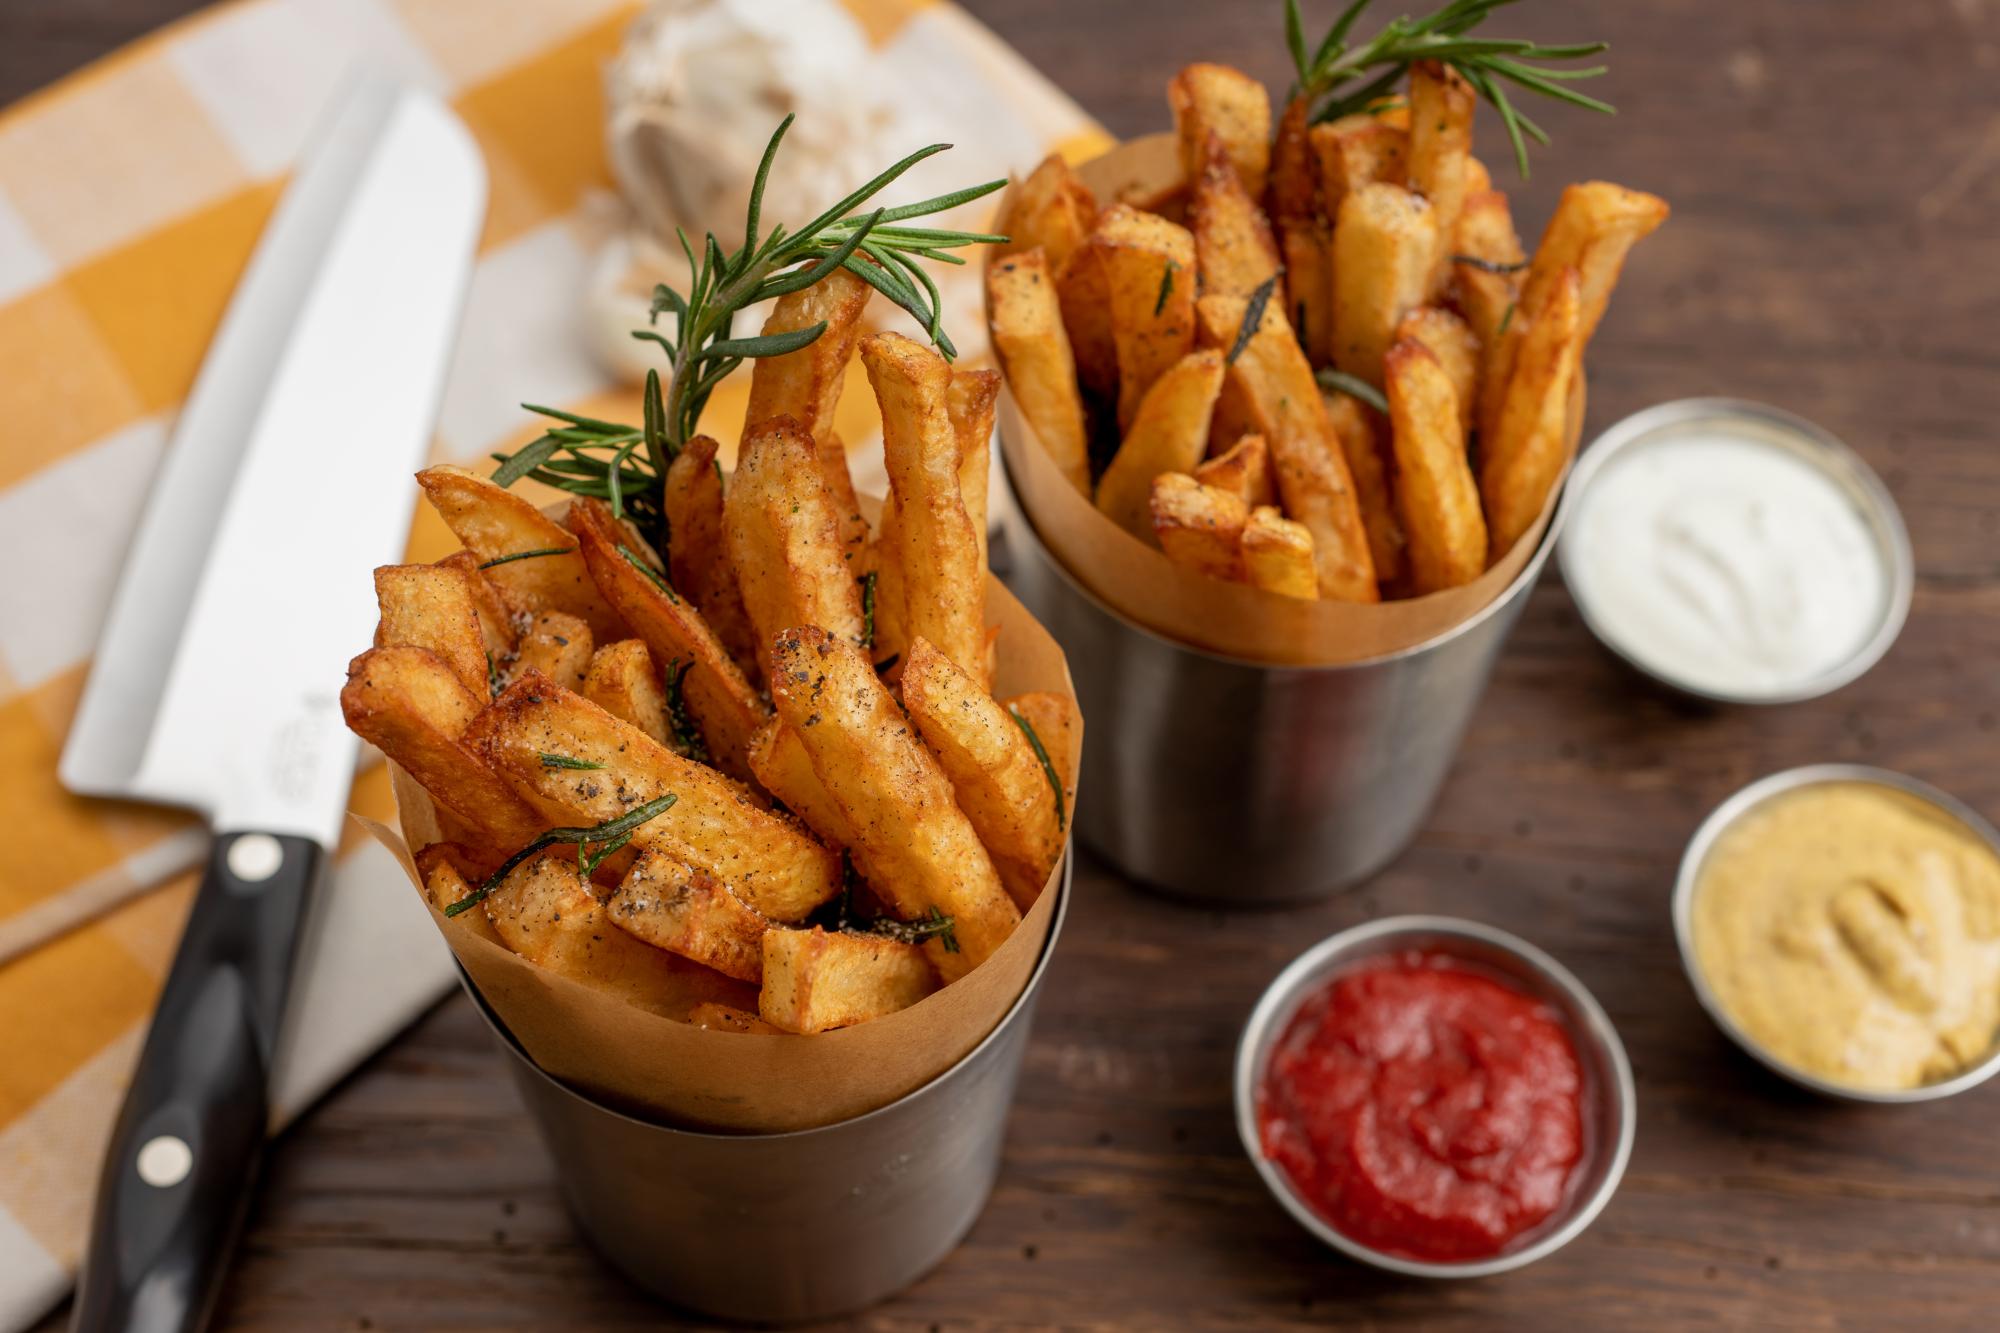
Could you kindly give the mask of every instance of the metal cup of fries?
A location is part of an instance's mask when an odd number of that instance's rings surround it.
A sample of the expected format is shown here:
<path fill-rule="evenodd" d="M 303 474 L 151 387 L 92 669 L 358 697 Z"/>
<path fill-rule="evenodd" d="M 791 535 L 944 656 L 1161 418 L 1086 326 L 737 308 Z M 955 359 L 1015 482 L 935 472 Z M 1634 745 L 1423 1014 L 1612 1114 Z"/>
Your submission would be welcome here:
<path fill-rule="evenodd" d="M 997 423 L 1015 504 L 1007 520 L 1011 586 L 1069 650 L 1095 738 L 1085 758 L 1092 795 L 1078 816 L 1080 837 L 1130 875 L 1174 895 L 1249 904 L 1309 900 L 1364 880 L 1401 851 L 1431 805 L 1504 642 L 1547 558 L 1584 416 L 1583 353 L 1629 248 L 1666 217 L 1661 200 L 1599 181 L 1570 187 L 1531 261 L 1525 256 L 1503 196 L 1470 151 L 1473 93 L 1451 69 L 1418 63 L 1408 97 L 1315 125 L 1302 97 L 1275 119 L 1263 86 L 1224 65 L 1189 65 L 1168 88 L 1177 132 L 1134 140 L 1074 169 L 1052 156 L 1003 198 L 997 228 L 1011 239 L 988 259 L 988 319 L 1007 380 Z"/>

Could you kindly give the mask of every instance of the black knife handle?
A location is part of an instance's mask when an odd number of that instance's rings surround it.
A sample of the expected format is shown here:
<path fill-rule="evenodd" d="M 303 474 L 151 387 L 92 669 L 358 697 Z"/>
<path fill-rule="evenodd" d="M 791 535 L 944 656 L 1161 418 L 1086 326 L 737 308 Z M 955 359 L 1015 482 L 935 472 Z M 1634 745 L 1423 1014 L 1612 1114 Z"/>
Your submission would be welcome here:
<path fill-rule="evenodd" d="M 325 855 L 311 839 L 253 833 L 218 834 L 102 1166 L 88 1249 L 84 1256 L 72 1326 L 74 1333 L 182 1333 L 203 1328 L 212 1310 L 233 1243 L 246 1211 L 267 1135 L 269 1072 L 303 911 Z"/>

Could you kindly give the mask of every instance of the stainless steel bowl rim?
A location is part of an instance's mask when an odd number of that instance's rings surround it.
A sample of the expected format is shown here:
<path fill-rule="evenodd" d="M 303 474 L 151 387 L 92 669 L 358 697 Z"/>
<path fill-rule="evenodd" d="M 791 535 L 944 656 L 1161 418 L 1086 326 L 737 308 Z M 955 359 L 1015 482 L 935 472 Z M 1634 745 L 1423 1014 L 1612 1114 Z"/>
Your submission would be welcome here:
<path fill-rule="evenodd" d="M 1277 674 L 1318 674 L 1371 667 L 1423 653 L 1475 629 L 1535 581 L 1555 546 L 1575 489 L 1567 479 L 1537 548 L 1514 578 L 1477 611 L 1428 639 L 1395 651 L 1352 661 L 1321 664 L 1280 663 L 1219 652 L 1167 636 L 1131 618 L 1102 599 L 1076 576 L 1039 536 L 1034 520 L 1018 499 L 1019 489 L 1007 470 L 1006 479 L 1022 529 L 1040 547 L 1052 569 L 1086 602 L 1140 635 L 1172 648 L 1223 663 L 1248 667 Z M 1005 470 L 1005 450 L 999 452 Z"/>
<path fill-rule="evenodd" d="M 1007 1027 L 1038 988 L 1047 969 L 1069 910 L 1074 861 L 1074 841 L 1065 844 L 1062 873 L 1053 891 L 1058 894 L 1040 956 L 1014 1000 L 984 1037 L 948 1068 L 926 1082 L 878 1108 L 825 1125 L 798 1130 L 773 1132 L 704 1130 L 642 1117 L 603 1101 L 549 1074 L 531 1057 L 493 1011 L 463 968 L 459 968 L 460 981 L 480 1014 L 492 1030 L 534 1075 L 559 1093 L 583 1103 L 597 1111 L 646 1128 L 699 1139 L 738 1142 L 806 1139 L 887 1115 L 912 1100 L 931 1092 L 960 1074 Z"/>
<path fill-rule="evenodd" d="M 1721 835 L 1752 809 L 1779 795 L 1817 785 L 1856 783 L 1880 785 L 1922 799 L 1962 822 L 2000 856 L 2000 831 L 1959 799 L 1925 782 L 1894 771 L 1864 765 L 1829 763 L 1790 768 L 1765 776 L 1736 791 L 1709 813 L 1691 838 L 1680 861 L 1671 906 L 1674 933 L 1683 970 L 1703 1010 L 1730 1039 L 1756 1061 L 1788 1081 L 1829 1098 L 1869 1104 L 1898 1105 L 1932 1101 L 1968 1090 L 2000 1073 L 2000 1033 L 1986 1058 L 1948 1078 L 1908 1089 L 1867 1089 L 1836 1083 L 1789 1065 L 1776 1057 L 1740 1027 L 1714 994 L 1694 954 L 1692 916 L 1701 866 Z"/>
<path fill-rule="evenodd" d="M 1266 986 L 1239 1038 L 1234 1064 L 1233 1089 L 1237 1127 L 1242 1145 L 1269 1191 L 1299 1223 L 1329 1245 L 1362 1263 L 1408 1276 L 1451 1279 L 1491 1276 L 1521 1268 L 1557 1251 L 1590 1225 L 1614 1195 L 1628 1164 L 1636 1132 L 1637 1096 L 1629 1061 L 1616 1028 L 1589 990 L 1565 967 L 1540 948 L 1502 929 L 1467 919 L 1437 915 L 1404 915 L 1367 922 L 1329 935 L 1293 960 Z M 1602 1180 L 1588 1197 L 1575 1199 L 1572 1212 L 1556 1227 L 1521 1248 L 1483 1260 L 1455 1263 L 1430 1262 L 1384 1253 L 1344 1235 L 1302 1199 L 1281 1170 L 1263 1154 L 1256 1116 L 1256 1096 L 1262 1073 L 1257 1056 L 1266 1036 L 1291 1020 L 1311 983 L 1322 979 L 1320 969 L 1331 956 L 1398 936 L 1462 938 L 1512 955 L 1561 990 L 1584 1018 L 1583 1030 L 1570 1032 L 1573 1041 L 1587 1042 L 1603 1053 L 1613 1072 L 1612 1087 L 1606 1090 L 1618 1114 L 1616 1141 L 1595 1149 L 1609 1154 Z"/>
<path fill-rule="evenodd" d="M 1878 475 L 1854 449 L 1820 425 L 1781 408 L 1749 400 L 1726 397 L 1701 397 L 1667 401 L 1625 417 L 1598 434 L 1580 453 L 1569 480 L 1565 505 L 1587 506 L 1590 484 L 1611 459 L 1670 423 L 1699 415 L 1729 415 L 1765 419 L 1798 435 L 1840 466 L 1836 481 L 1866 500 L 1872 523 L 1879 526 L 1888 600 L 1875 633 L 1839 665 L 1786 689 L 1764 692 L 1729 692 L 1674 676 L 1625 648 L 1609 633 L 1581 589 L 1573 567 L 1580 558 L 1574 538 L 1557 541 L 1557 563 L 1580 616 L 1594 638 L 1616 657 L 1645 676 L 1687 696 L 1727 705 L 1771 705 L 1793 703 L 1820 697 L 1853 682 L 1879 662 L 1902 632 L 1913 597 L 1915 576 L 1914 551 L 1899 508 Z"/>

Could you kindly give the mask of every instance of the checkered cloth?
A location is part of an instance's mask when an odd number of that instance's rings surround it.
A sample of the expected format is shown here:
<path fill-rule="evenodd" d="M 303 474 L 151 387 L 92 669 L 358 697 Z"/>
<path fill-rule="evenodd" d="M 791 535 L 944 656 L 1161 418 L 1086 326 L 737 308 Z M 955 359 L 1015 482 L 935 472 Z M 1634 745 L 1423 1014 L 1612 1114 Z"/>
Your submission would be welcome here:
<path fill-rule="evenodd" d="M 467 460 L 523 435 L 522 399 L 636 420 L 636 404 L 589 355 L 577 303 L 608 216 L 600 73 L 638 7 L 630 0 L 242 0 L 207 11 L 106 59 L 0 114 L 0 519 L 0 807 L 8 815 L 0 865 L 0 1331 L 28 1326 L 68 1290 L 84 1234 L 102 1147 L 191 896 L 204 834 L 186 819 L 151 809 L 71 798 L 56 783 L 56 762 L 120 565 L 178 406 L 303 140 L 351 64 L 364 60 L 445 96 L 482 144 L 491 176 L 491 206 L 435 446 L 438 457 Z M 274 1091 L 281 1122 L 296 1114 L 449 987 L 451 966 L 397 867 L 366 839 L 349 838 L 322 902 Z M 946 186 L 1027 168 L 1052 148 L 1080 158 L 1107 144 L 1090 120 L 987 31 L 949 5 L 912 0 L 837 0 L 864 29 L 882 80 L 923 137 L 955 140 Z M 381 818 L 391 806 L 379 765 L 357 782 L 354 808 Z M 455 545 L 427 511 L 411 540 L 414 558 L 431 559 Z M 741 418 L 743 385 L 724 386 L 711 409 L 719 426 Z M 983 349 L 976 318 L 954 324 L 969 355 Z M 976 283 L 947 298 L 977 308 Z"/>

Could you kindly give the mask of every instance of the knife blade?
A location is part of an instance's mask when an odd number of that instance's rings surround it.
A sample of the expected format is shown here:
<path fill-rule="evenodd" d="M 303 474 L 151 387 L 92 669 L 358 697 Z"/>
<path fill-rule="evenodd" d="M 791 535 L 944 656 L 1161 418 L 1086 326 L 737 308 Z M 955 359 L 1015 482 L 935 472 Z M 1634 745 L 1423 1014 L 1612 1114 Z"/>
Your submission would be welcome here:
<path fill-rule="evenodd" d="M 201 885 L 105 1158 L 72 1327 L 81 1330 L 198 1328 L 207 1321 L 261 1156 L 268 1115 L 268 1077 L 304 906 L 340 830 L 358 751 L 337 707 L 342 663 L 370 637 L 376 610 L 364 570 L 400 557 L 415 499 L 407 476 L 424 462 L 484 212 L 485 172 L 477 147 L 453 115 L 429 95 L 368 74 L 354 79 L 316 135 L 244 273 L 181 416 L 127 563 L 59 771 L 72 791 L 190 807 L 215 831 Z"/>

